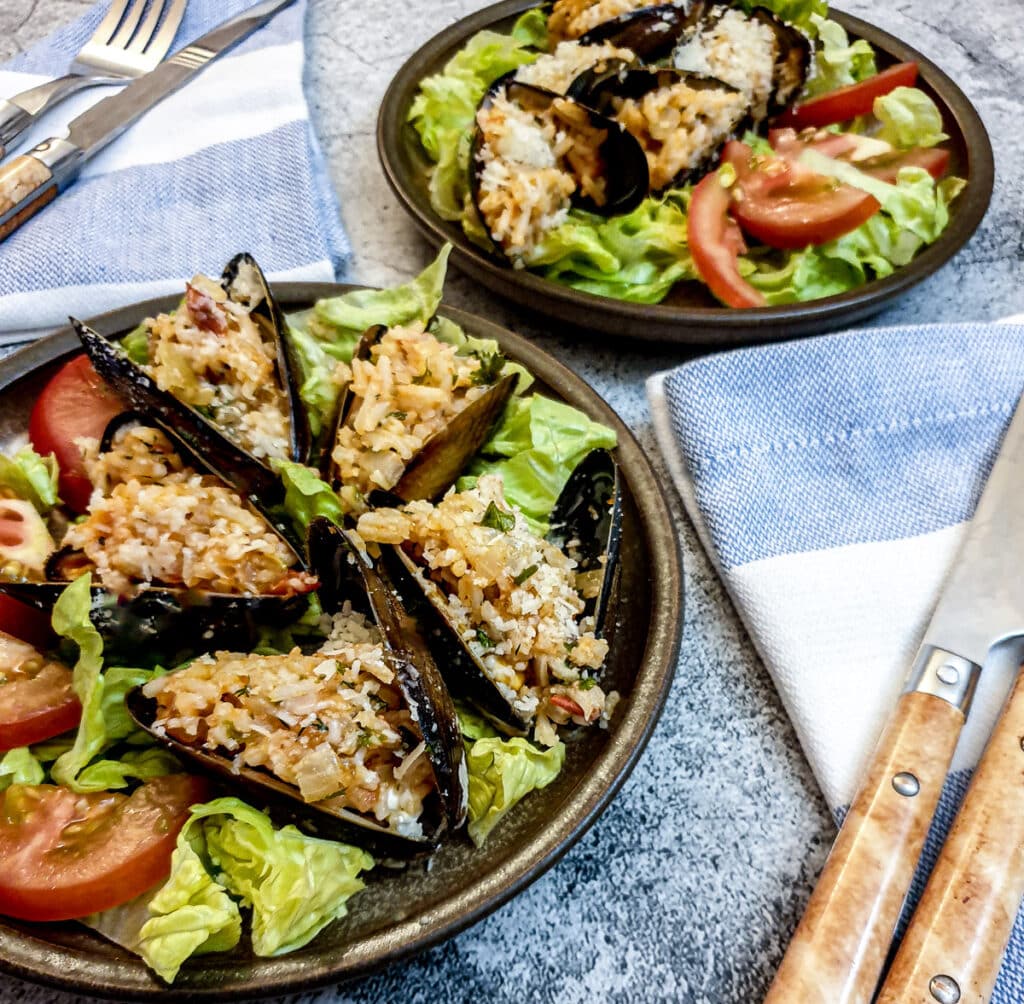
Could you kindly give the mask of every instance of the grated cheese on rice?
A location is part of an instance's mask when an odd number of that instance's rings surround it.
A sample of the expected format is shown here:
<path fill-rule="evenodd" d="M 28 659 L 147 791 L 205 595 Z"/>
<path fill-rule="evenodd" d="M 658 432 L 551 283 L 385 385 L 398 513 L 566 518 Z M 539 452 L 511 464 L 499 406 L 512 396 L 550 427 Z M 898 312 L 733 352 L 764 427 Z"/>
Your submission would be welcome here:
<path fill-rule="evenodd" d="M 601 72 L 612 59 L 631 64 L 637 58 L 631 50 L 617 47 L 608 43 L 597 45 L 583 45 L 578 42 L 561 42 L 553 53 L 540 56 L 535 62 L 522 66 L 516 71 L 515 79 L 519 82 L 541 87 L 564 95 L 574 80 L 586 70 L 594 69 Z"/>
<path fill-rule="evenodd" d="M 552 7 L 548 20 L 549 37 L 553 43 L 575 39 L 603 23 L 640 9 L 656 5 L 657 0 L 597 0 L 556 0 Z"/>

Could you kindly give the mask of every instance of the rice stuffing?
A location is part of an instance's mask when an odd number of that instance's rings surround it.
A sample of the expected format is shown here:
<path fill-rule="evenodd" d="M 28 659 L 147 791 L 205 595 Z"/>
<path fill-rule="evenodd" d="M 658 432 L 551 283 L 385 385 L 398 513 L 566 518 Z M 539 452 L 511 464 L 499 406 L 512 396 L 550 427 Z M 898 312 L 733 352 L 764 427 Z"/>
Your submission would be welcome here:
<path fill-rule="evenodd" d="M 304 800 L 333 811 L 348 809 L 370 816 L 405 837 L 421 837 L 423 801 L 435 786 L 432 769 L 418 728 L 403 700 L 377 628 L 347 607 L 333 617 L 331 634 L 318 652 L 306 656 L 298 649 L 282 655 L 252 655 L 222 652 L 197 658 L 186 668 L 151 681 L 143 688 L 146 696 L 157 700 L 156 729 L 177 741 L 229 756 L 236 768 L 259 768 L 296 787 Z"/>
<path fill-rule="evenodd" d="M 766 118 L 773 91 L 778 44 L 775 34 L 768 25 L 737 10 L 719 7 L 714 9 L 693 37 L 677 49 L 674 56 L 675 66 L 679 69 L 714 77 L 740 90 L 748 99 L 754 121 L 759 122 Z"/>
<path fill-rule="evenodd" d="M 188 283 L 185 299 L 176 311 L 145 320 L 148 337 L 148 363 L 143 367 L 160 388 L 205 414 L 235 442 L 257 458 L 287 458 L 289 454 L 290 421 L 288 401 L 277 375 L 278 352 L 272 331 L 251 314 L 258 303 L 257 294 L 245 304 L 233 301 L 218 282 L 199 274 Z"/>
<path fill-rule="evenodd" d="M 576 39 L 601 24 L 637 10 L 656 5 L 657 0 L 584 0 L 555 0 L 548 21 L 548 30 L 550 38 L 554 44 L 564 40 Z"/>
<path fill-rule="evenodd" d="M 426 329 L 421 321 L 390 329 L 372 346 L 368 359 L 353 358 L 346 376 L 354 401 L 343 425 L 339 428 L 332 454 L 344 502 L 351 511 L 365 510 L 364 496 L 375 489 L 391 489 L 397 484 L 410 461 L 430 438 L 447 426 L 451 419 L 488 390 L 481 374 L 481 360 L 474 355 L 460 355 L 455 346 L 442 341 Z"/>
<path fill-rule="evenodd" d="M 440 502 L 413 501 L 398 509 L 378 509 L 360 516 L 356 532 L 366 542 L 400 545 L 412 558 L 422 582 L 441 596 L 462 639 L 481 662 L 488 677 L 524 720 L 533 721 L 535 739 L 546 746 L 557 742 L 557 726 L 571 720 L 581 725 L 606 719 L 617 697 L 599 688 L 594 673 L 601 667 L 608 652 L 608 642 L 595 636 L 594 626 L 582 617 L 584 606 L 574 561 L 551 543 L 534 534 L 519 511 L 505 502 L 500 476 L 482 476 L 472 490 L 448 493 Z"/>
<path fill-rule="evenodd" d="M 749 103 L 745 94 L 726 86 L 698 86 L 683 80 L 669 86 L 657 88 L 638 98 L 614 98 L 614 117 L 638 140 L 647 157 L 652 191 L 659 191 L 671 185 L 679 176 L 697 168 L 732 135 L 748 111 Z"/>
<path fill-rule="evenodd" d="M 553 53 L 542 55 L 534 62 L 520 67 L 515 74 L 515 81 L 546 89 L 564 95 L 574 80 L 585 71 L 592 69 L 602 73 L 611 61 L 634 62 L 636 58 L 632 51 L 609 44 L 585 45 L 572 41 L 560 43 Z"/>
<path fill-rule="evenodd" d="M 565 98 L 555 98 L 549 103 L 531 102 L 528 94 L 513 102 L 503 88 L 476 114 L 482 140 L 477 156 L 480 165 L 477 207 L 492 239 L 516 265 L 523 265 L 549 231 L 566 221 L 574 194 L 601 206 L 606 202 L 604 172 L 599 150 L 607 137 L 606 131 L 592 126 L 586 109 Z"/>

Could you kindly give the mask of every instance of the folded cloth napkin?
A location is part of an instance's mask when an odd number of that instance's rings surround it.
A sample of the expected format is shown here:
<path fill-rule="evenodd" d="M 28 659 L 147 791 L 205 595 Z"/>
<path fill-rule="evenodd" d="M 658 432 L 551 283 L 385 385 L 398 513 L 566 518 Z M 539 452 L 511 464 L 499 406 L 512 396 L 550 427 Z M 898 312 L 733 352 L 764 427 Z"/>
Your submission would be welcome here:
<path fill-rule="evenodd" d="M 303 95 L 305 0 L 299 0 L 150 111 L 123 136 L 86 165 L 81 177 L 48 207 L 0 245 L 0 343 L 26 338 L 65 323 L 69 314 L 85 317 L 144 298 L 181 291 L 182 280 L 201 270 L 215 274 L 237 251 L 250 251 L 272 278 L 332 281 L 350 252 Z M 62 73 L 110 6 L 105 0 L 79 19 L 0 68 L 0 96 L 10 96 Z M 172 52 L 252 4 L 253 0 L 189 0 Z M 79 93 L 50 112 L 23 138 L 22 151 L 49 136 L 64 135 L 68 121 L 114 90 L 103 86 Z"/>
<path fill-rule="evenodd" d="M 855 794 L 858 779 L 899 694 L 950 562 L 965 530 L 1024 384 L 1024 324 L 1005 323 L 922 326 L 859 331 L 707 357 L 651 378 L 648 388 L 657 436 L 685 505 L 779 691 L 811 766 L 838 820 Z M 1008 652 L 996 651 L 987 663 L 914 887 L 919 893 L 1018 667 Z M 1024 917 L 1021 912 L 993 1000 L 1000 1004 L 1024 1001 Z"/>

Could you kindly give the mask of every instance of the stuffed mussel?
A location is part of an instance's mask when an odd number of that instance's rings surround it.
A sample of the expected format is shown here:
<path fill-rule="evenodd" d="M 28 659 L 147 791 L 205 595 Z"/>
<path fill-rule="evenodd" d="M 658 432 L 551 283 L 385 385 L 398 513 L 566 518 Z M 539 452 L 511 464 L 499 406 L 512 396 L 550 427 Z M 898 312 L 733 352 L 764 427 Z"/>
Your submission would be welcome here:
<path fill-rule="evenodd" d="M 389 859 L 402 859 L 432 850 L 441 834 L 464 823 L 467 795 L 463 745 L 454 708 L 430 654 L 409 615 L 400 607 L 389 580 L 350 545 L 343 531 L 322 518 L 310 526 L 310 561 L 324 577 L 324 606 L 331 613 L 329 635 L 316 652 L 263 655 L 220 651 L 196 659 L 189 666 L 154 680 L 129 695 L 128 706 L 137 723 L 183 758 L 240 786 L 274 812 L 316 835 L 353 842 Z"/>
<path fill-rule="evenodd" d="M 586 44 L 610 43 L 631 50 L 644 60 L 655 60 L 669 54 L 681 35 L 699 18 L 704 6 L 703 0 L 682 0 L 676 3 L 652 2 L 648 0 L 554 0 L 548 19 L 549 38 L 556 45 L 568 40 L 578 40 Z"/>
<path fill-rule="evenodd" d="M 335 486 L 348 512 L 363 512 L 372 493 L 384 491 L 404 500 L 436 498 L 451 486 L 486 440 L 512 394 L 517 378 L 514 374 L 503 375 L 504 357 L 460 353 L 456 346 L 443 341 L 419 322 L 396 328 L 373 327 L 363 335 L 342 378 L 344 382 L 332 444 L 325 453 L 323 475 Z"/>
<path fill-rule="evenodd" d="M 478 109 L 471 153 L 470 186 L 476 210 L 491 240 L 515 264 L 527 264 L 546 234 L 564 222 L 573 206 L 606 215 L 631 212 L 647 195 L 649 183 L 646 157 L 636 140 L 613 121 L 574 100 L 541 87 L 520 83 L 510 76 L 498 80 L 486 94 Z"/>
<path fill-rule="evenodd" d="M 181 659 L 208 646 L 211 640 L 238 646 L 254 645 L 261 628 L 285 625 L 303 614 L 316 580 L 303 569 L 299 555 L 265 518 L 221 479 L 200 469 L 185 445 L 135 413 L 113 419 L 101 441 L 81 440 L 86 468 L 95 487 L 86 515 L 66 528 L 58 547 L 55 543 L 40 575 L 22 575 L 0 582 L 0 590 L 47 611 L 68 583 L 88 571 L 93 581 L 91 619 L 104 638 L 108 654 L 138 661 L 140 651 L 165 660 Z"/>
<path fill-rule="evenodd" d="M 598 676 L 609 648 L 601 633 L 613 582 L 620 524 L 618 480 L 610 454 L 599 451 L 568 484 L 552 515 L 565 521 L 552 527 L 549 540 L 536 535 L 520 512 L 506 504 L 500 477 L 483 476 L 471 490 L 449 493 L 436 505 L 424 501 L 368 512 L 358 519 L 357 534 L 366 544 L 391 545 L 383 551 L 405 570 L 405 576 L 394 573 L 400 589 L 444 647 L 445 674 L 454 687 L 507 732 L 528 733 L 545 746 L 556 743 L 558 726 L 591 724 L 608 719 L 618 696 L 599 687 Z"/>

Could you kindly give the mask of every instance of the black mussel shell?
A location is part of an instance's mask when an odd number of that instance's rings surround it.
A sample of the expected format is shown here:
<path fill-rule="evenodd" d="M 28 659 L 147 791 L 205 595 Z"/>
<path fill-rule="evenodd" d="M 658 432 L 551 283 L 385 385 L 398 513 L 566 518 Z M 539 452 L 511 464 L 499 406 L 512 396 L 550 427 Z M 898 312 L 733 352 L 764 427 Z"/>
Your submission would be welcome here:
<path fill-rule="evenodd" d="M 642 60 L 652 63 L 669 55 L 682 37 L 690 31 L 703 14 L 706 5 L 704 0 L 690 0 L 683 3 L 657 4 L 624 14 L 598 25 L 580 37 L 579 42 L 584 45 L 610 43 L 618 47 L 632 50 Z"/>
<path fill-rule="evenodd" d="M 193 747 L 155 731 L 156 701 L 145 697 L 138 688 L 128 693 L 127 706 L 136 722 L 175 754 L 242 789 L 259 803 L 267 805 L 274 817 L 295 823 L 300 829 L 318 836 L 354 843 L 391 862 L 404 861 L 435 849 L 442 833 L 462 825 L 466 817 L 468 792 L 462 739 L 454 706 L 433 660 L 412 618 L 401 606 L 388 579 L 352 547 L 344 531 L 321 517 L 311 523 L 308 539 L 311 563 L 324 578 L 323 605 L 327 612 L 337 611 L 346 600 L 374 619 L 386 642 L 385 655 L 394 667 L 399 687 L 421 732 L 438 786 L 424 805 L 423 838 L 405 837 L 350 809 L 336 810 L 303 801 L 295 788 L 263 770 L 243 767 L 236 772 L 229 756 Z"/>
<path fill-rule="evenodd" d="M 653 91 L 683 83 L 695 90 L 716 90 L 736 94 L 742 93 L 738 89 L 725 82 L 713 77 L 672 68 L 629 68 L 600 76 L 588 76 L 588 70 L 573 84 L 587 95 L 588 103 L 605 115 L 614 115 L 614 99 L 639 99 Z M 716 163 L 723 142 L 707 149 L 694 167 L 683 171 L 662 188 L 673 187 L 701 177 Z M 732 126 L 729 135 L 741 133 L 750 120 L 746 112 Z"/>
<path fill-rule="evenodd" d="M 583 109 L 590 124 L 606 133 L 606 137 L 599 149 L 599 154 L 606 171 L 605 203 L 599 206 L 591 199 L 578 194 L 573 196 L 573 204 L 585 210 L 606 216 L 628 213 L 637 207 L 649 193 L 649 177 L 646 157 L 638 142 L 617 123 L 594 109 L 571 98 L 540 87 L 515 81 L 513 72 L 495 81 L 484 96 L 478 110 L 488 107 L 502 92 L 511 101 L 533 110 L 544 111 L 554 102 L 570 102 Z M 478 124 L 474 131 L 470 157 L 470 187 L 473 201 L 482 222 L 484 218 L 479 209 L 483 142 L 481 129 Z"/>
<path fill-rule="evenodd" d="M 145 659 L 165 664 L 175 664 L 213 647 L 240 650 L 250 649 L 256 645 L 263 627 L 282 627 L 294 621 L 306 611 L 306 595 L 278 596 L 251 596 L 166 588 L 145 588 L 129 598 L 116 597 L 98 586 L 93 586 L 90 619 L 104 640 L 104 658 L 134 665 Z M 40 610 L 49 611 L 69 582 L 57 580 L 44 582 L 0 582 L 0 594 L 6 594 Z"/>
<path fill-rule="evenodd" d="M 599 636 L 605 632 L 608 611 L 615 585 L 622 525 L 622 498 L 621 475 L 617 464 L 609 451 L 601 449 L 589 452 L 574 470 L 551 511 L 547 539 L 577 561 L 578 572 L 599 574 L 600 582 L 595 595 L 587 600 L 584 616 L 594 618 L 595 631 Z"/>
<path fill-rule="evenodd" d="M 194 409 L 159 388 L 154 380 L 137 365 L 116 345 L 77 319 L 69 318 L 94 367 L 101 377 L 130 404 L 132 412 L 143 421 L 159 427 L 178 448 L 253 504 L 294 551 L 299 562 L 304 564 L 304 542 L 298 538 L 290 521 L 277 509 L 284 500 L 284 486 L 271 470 L 232 441 L 215 425 Z"/>
<path fill-rule="evenodd" d="M 776 114 L 791 104 L 803 88 L 809 74 L 812 52 L 811 41 L 798 29 L 785 23 L 774 12 L 762 7 L 754 7 L 749 16 L 768 26 L 775 35 L 777 48 L 772 80 L 772 92 L 768 109 L 769 114 Z"/>
<path fill-rule="evenodd" d="M 277 349 L 276 375 L 280 387 L 288 397 L 290 422 L 290 460 L 304 464 L 309 462 L 313 445 L 307 410 L 299 392 L 303 381 L 302 364 L 294 345 L 287 335 L 287 324 L 263 271 L 250 253 L 239 253 L 223 269 L 221 284 L 232 301 L 246 305 L 255 300 L 249 314 L 270 336 Z"/>
<path fill-rule="evenodd" d="M 517 375 L 511 374 L 497 380 L 482 394 L 453 417 L 450 422 L 427 441 L 410 461 L 398 483 L 391 489 L 391 493 L 402 501 L 421 499 L 433 500 L 444 494 L 464 471 L 469 461 L 483 446 L 503 412 L 516 386 Z M 354 351 L 353 358 L 368 359 L 373 345 L 389 330 L 384 325 L 376 325 L 364 333 Z M 355 398 L 348 387 L 341 391 L 331 444 L 336 440 L 339 430 L 349 418 Z M 337 487 L 339 480 L 329 447 L 323 456 L 321 472 L 325 480 Z"/>

